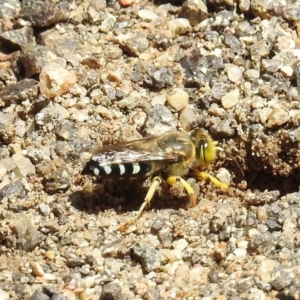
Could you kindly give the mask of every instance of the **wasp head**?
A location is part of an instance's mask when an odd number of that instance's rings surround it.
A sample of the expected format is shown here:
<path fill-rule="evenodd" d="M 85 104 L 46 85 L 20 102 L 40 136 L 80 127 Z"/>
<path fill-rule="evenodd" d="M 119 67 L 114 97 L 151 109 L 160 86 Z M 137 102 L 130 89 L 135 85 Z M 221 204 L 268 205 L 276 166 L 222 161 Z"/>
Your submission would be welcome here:
<path fill-rule="evenodd" d="M 208 168 L 209 166 L 215 158 L 216 154 L 216 150 L 222 150 L 222 148 L 218 147 L 218 142 L 213 140 L 209 134 L 202 129 L 194 129 L 191 133 L 191 138 L 195 146 L 196 153 L 197 163 L 201 168 Z"/>

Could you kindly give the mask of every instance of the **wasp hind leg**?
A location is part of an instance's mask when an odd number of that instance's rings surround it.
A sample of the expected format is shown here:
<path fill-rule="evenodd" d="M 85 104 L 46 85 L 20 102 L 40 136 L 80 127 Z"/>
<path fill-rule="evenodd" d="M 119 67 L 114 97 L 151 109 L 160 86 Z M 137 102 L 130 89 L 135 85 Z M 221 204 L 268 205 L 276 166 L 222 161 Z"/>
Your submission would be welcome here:
<path fill-rule="evenodd" d="M 120 230 L 123 231 L 125 231 L 129 225 L 133 224 L 134 223 L 139 219 L 142 214 L 143 211 L 148 204 L 150 204 L 151 201 L 154 195 L 156 190 L 162 182 L 162 180 L 160 177 L 156 176 L 157 177 L 154 177 L 149 189 L 147 193 L 143 203 L 136 215 L 133 219 L 120 226 Z"/>
<path fill-rule="evenodd" d="M 189 183 L 185 180 L 179 176 L 169 176 L 166 181 L 169 185 L 173 185 L 178 182 L 180 182 L 183 186 L 189 196 L 189 197 L 191 204 L 192 207 L 196 206 L 196 197 L 193 189 Z"/>
<path fill-rule="evenodd" d="M 224 190 L 228 190 L 229 187 L 227 183 L 219 181 L 216 177 L 215 177 L 206 172 L 200 171 L 195 171 L 194 174 L 198 180 L 208 180 L 212 182 L 217 188 Z"/>

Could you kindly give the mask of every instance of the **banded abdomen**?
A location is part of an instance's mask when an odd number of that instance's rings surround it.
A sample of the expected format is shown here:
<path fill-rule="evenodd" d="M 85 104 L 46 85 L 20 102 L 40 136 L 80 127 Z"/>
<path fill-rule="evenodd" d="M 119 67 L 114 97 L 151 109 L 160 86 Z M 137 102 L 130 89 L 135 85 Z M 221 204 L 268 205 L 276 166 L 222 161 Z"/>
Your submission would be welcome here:
<path fill-rule="evenodd" d="M 101 163 L 91 160 L 90 160 L 85 167 L 82 172 L 82 174 L 90 174 L 98 177 L 119 179 L 126 178 L 141 178 L 149 176 L 157 169 L 153 164 L 148 162 L 146 163 L 141 162 L 129 163 Z"/>

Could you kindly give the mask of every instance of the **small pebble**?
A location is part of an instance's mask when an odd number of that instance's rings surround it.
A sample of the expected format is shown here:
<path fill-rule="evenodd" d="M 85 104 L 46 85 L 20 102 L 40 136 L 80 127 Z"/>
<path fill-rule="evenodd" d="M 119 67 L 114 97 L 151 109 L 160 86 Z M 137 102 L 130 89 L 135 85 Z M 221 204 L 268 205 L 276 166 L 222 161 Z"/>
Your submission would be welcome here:
<path fill-rule="evenodd" d="M 265 98 L 258 96 L 254 96 L 251 101 L 251 107 L 255 109 L 258 108 L 262 108 L 266 106 L 267 102 Z"/>
<path fill-rule="evenodd" d="M 4 166 L 0 164 L 0 178 L 1 182 L 4 176 L 7 172 L 7 170 Z"/>
<path fill-rule="evenodd" d="M 281 68 L 281 71 L 284 76 L 289 78 L 293 75 L 294 71 L 294 69 L 290 66 L 285 66 Z"/>
<path fill-rule="evenodd" d="M 37 262 L 33 264 L 33 272 L 35 275 L 36 276 L 42 277 L 46 274 L 45 273 L 39 263 L 38 264 Z"/>
<path fill-rule="evenodd" d="M 161 252 L 157 251 L 151 244 L 145 243 L 137 243 L 133 245 L 133 246 L 130 250 L 130 256 L 141 264 L 145 272 L 150 272 L 159 268 L 165 259 Z"/>
<path fill-rule="evenodd" d="M 181 112 L 179 120 L 180 120 L 180 123 L 185 130 L 188 131 L 190 130 L 190 126 L 197 121 L 197 116 L 194 110 L 191 105 L 187 105 Z"/>
<path fill-rule="evenodd" d="M 283 269 L 273 274 L 273 278 L 275 278 L 270 282 L 272 286 L 275 290 L 280 291 L 289 286 L 293 281 L 293 279 L 286 270 Z"/>
<path fill-rule="evenodd" d="M 242 248 L 236 248 L 233 253 L 239 258 L 246 258 L 247 254 L 247 250 Z"/>
<path fill-rule="evenodd" d="M 0 290 L 0 299 L 2 300 L 6 300 L 10 299 L 9 294 L 3 290 L 1 288 Z"/>
<path fill-rule="evenodd" d="M 172 243 L 173 248 L 177 250 L 182 251 L 188 246 L 188 242 L 184 239 L 180 239 L 175 241 Z"/>
<path fill-rule="evenodd" d="M 44 216 L 48 216 L 50 214 L 51 210 L 49 205 L 42 203 L 38 205 L 38 209 L 40 213 Z"/>
<path fill-rule="evenodd" d="M 166 96 L 164 95 L 157 95 L 153 97 L 151 101 L 151 105 L 154 106 L 160 104 L 160 105 L 164 105 L 166 101 Z"/>
<path fill-rule="evenodd" d="M 159 17 L 158 16 L 158 15 L 149 10 L 145 9 L 142 9 L 138 11 L 138 16 L 143 20 L 147 21 L 151 21 Z"/>
<path fill-rule="evenodd" d="M 83 122 L 89 119 L 90 117 L 87 110 L 83 109 L 76 109 L 74 108 L 69 110 L 71 113 L 71 119 L 81 122 Z"/>
<path fill-rule="evenodd" d="M 224 95 L 221 101 L 223 107 L 226 109 L 230 108 L 234 106 L 238 103 L 239 99 L 239 90 L 237 89 L 235 89 Z"/>
<path fill-rule="evenodd" d="M 53 274 L 47 273 L 45 273 L 43 277 L 43 279 L 47 280 L 48 281 L 54 281 L 58 278 Z"/>
<path fill-rule="evenodd" d="M 194 265 L 196 266 L 192 266 L 194 267 L 190 269 L 189 276 L 189 281 L 194 282 L 198 282 L 202 279 L 201 278 L 202 273 L 203 275 L 204 267 L 200 265 Z"/>
<path fill-rule="evenodd" d="M 69 300 L 76 300 L 78 299 L 76 295 L 73 291 L 65 289 L 62 291 L 62 294 Z"/>
<path fill-rule="evenodd" d="M 206 5 L 203 1 L 199 0 L 188 0 L 183 2 L 183 4 L 180 11 L 180 16 L 189 20 L 190 24 L 193 26 L 198 25 L 201 21 L 206 19 L 208 14 L 208 10 Z"/>
<path fill-rule="evenodd" d="M 35 166 L 32 163 L 29 159 L 25 157 L 21 157 L 20 159 L 15 160 L 15 163 L 17 168 L 16 172 L 23 177 L 26 177 L 28 173 L 29 174 L 35 174 L 36 172 Z"/>
<path fill-rule="evenodd" d="M 173 35 L 179 35 L 187 33 L 191 31 L 191 27 L 189 22 L 187 19 L 181 18 L 177 18 L 179 19 L 174 19 L 176 20 L 169 21 L 168 26 L 171 31 L 172 31 Z"/>
<path fill-rule="evenodd" d="M 288 122 L 289 118 L 290 118 L 288 112 L 285 110 L 281 108 L 274 108 L 268 117 L 267 127 L 270 128 L 274 128 L 278 126 L 280 126 Z"/>
<path fill-rule="evenodd" d="M 183 90 L 184 89 L 176 88 L 171 93 L 167 98 L 167 103 L 177 111 L 180 111 L 184 109 L 188 104 L 189 97 L 188 93 Z"/>
<path fill-rule="evenodd" d="M 229 67 L 227 72 L 229 80 L 232 82 L 236 83 L 241 81 L 242 80 L 242 76 L 243 74 L 241 68 L 237 66 L 233 65 Z"/>
<path fill-rule="evenodd" d="M 62 120 L 68 118 L 70 115 L 67 109 L 66 109 L 57 103 L 50 103 L 49 105 L 43 108 L 40 112 L 35 115 L 35 120 L 37 124 L 41 125 L 45 125 L 52 122 L 54 120 Z"/>
<path fill-rule="evenodd" d="M 300 142 L 300 127 L 296 128 L 293 132 L 293 134 L 297 141 Z"/>
<path fill-rule="evenodd" d="M 155 105 L 155 106 L 151 108 L 148 112 L 148 119 L 146 120 L 145 129 L 146 133 L 150 136 L 157 136 L 161 135 L 166 132 L 171 131 L 176 129 L 176 122 L 174 117 L 170 110 L 165 106 L 161 105 Z"/>
<path fill-rule="evenodd" d="M 55 252 L 54 251 L 50 251 L 50 250 L 46 252 L 45 255 L 47 258 L 51 260 L 54 259 L 55 255 Z"/>
<path fill-rule="evenodd" d="M 102 117 L 106 119 L 111 119 L 109 120 L 113 119 L 113 115 L 112 111 L 105 107 L 101 105 L 98 105 L 95 110 L 95 112 L 101 116 Z"/>
<path fill-rule="evenodd" d="M 249 11 L 250 7 L 250 0 L 241 0 L 239 3 L 239 7 L 242 12 L 246 12 Z"/>
<path fill-rule="evenodd" d="M 108 13 L 105 18 L 102 22 L 100 27 L 100 31 L 106 33 L 110 31 L 114 26 L 117 20 L 115 16 L 111 14 Z"/>
<path fill-rule="evenodd" d="M 77 81 L 76 75 L 74 71 L 69 71 L 64 68 L 60 65 L 56 63 L 49 63 L 43 67 L 40 76 L 40 82 L 39 84 L 41 93 L 46 97 L 52 98 L 56 96 L 66 94 Z"/>
<path fill-rule="evenodd" d="M 122 82 L 123 78 L 123 72 L 120 70 L 116 70 L 114 71 L 110 71 L 107 76 L 108 80 L 119 83 Z"/>
<path fill-rule="evenodd" d="M 30 296 L 29 300 L 51 300 L 51 298 L 46 294 L 38 290 L 37 290 Z"/>
<path fill-rule="evenodd" d="M 254 78 L 258 79 L 260 76 L 260 72 L 259 70 L 251 69 L 247 69 L 245 73 L 248 78 Z"/>
<path fill-rule="evenodd" d="M 126 6 L 130 6 L 133 5 L 134 1 L 135 0 L 120 0 L 121 5 L 122 5 L 126 7 Z"/>
<path fill-rule="evenodd" d="M 226 184 L 230 185 L 231 179 L 231 175 L 229 171 L 227 169 L 223 168 L 219 168 L 217 174 L 217 178 L 222 182 L 226 183 Z"/>

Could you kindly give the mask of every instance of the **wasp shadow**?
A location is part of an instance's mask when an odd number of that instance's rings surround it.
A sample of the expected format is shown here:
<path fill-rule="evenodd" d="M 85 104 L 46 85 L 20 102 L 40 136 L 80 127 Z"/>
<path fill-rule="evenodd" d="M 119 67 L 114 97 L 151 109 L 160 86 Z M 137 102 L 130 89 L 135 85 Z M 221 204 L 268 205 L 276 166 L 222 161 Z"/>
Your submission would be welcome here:
<path fill-rule="evenodd" d="M 150 181 L 140 180 L 113 180 L 103 179 L 93 184 L 93 189 L 78 191 L 69 196 L 69 201 L 73 207 L 80 211 L 84 211 L 89 214 L 95 214 L 110 209 L 115 209 L 119 213 L 138 211 L 144 200 L 150 185 Z M 187 209 L 190 203 L 188 197 L 185 192 L 174 195 L 175 193 L 170 192 L 170 186 L 165 182 L 163 182 L 158 189 L 158 190 L 154 195 L 149 206 L 145 210 L 154 209 L 170 209 L 179 210 L 180 208 Z"/>

